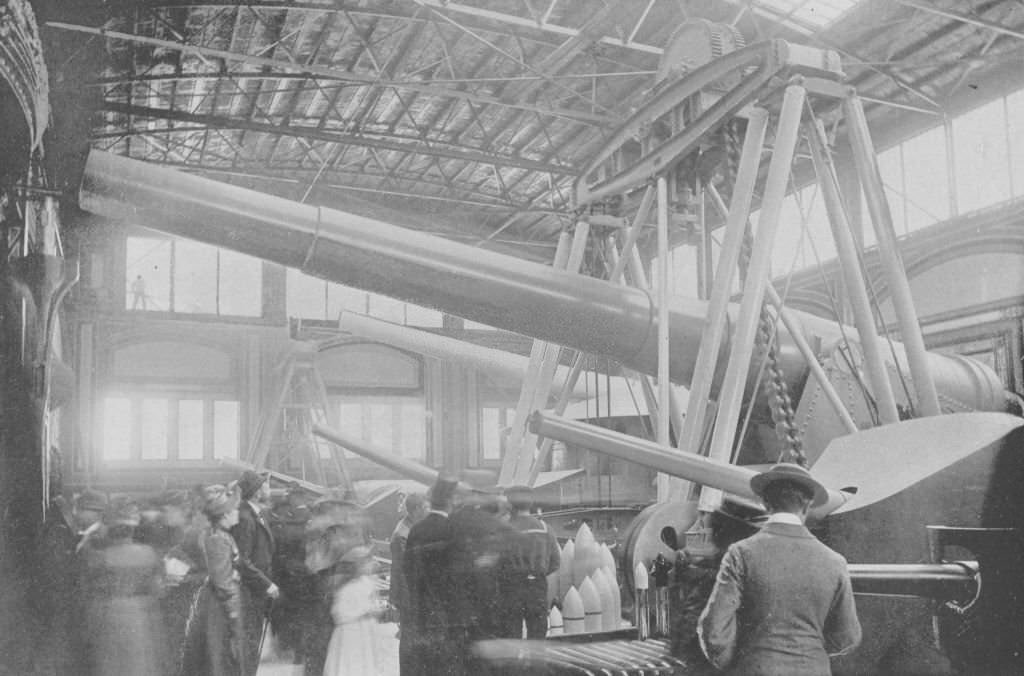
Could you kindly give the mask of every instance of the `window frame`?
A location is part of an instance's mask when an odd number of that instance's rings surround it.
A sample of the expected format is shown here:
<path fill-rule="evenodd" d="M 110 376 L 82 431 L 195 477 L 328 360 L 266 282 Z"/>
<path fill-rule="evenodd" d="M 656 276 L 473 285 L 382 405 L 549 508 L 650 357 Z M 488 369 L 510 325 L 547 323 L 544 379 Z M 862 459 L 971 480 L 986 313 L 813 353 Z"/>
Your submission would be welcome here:
<path fill-rule="evenodd" d="M 391 323 L 418 328 L 431 329 L 443 328 L 445 314 L 438 310 L 393 298 L 384 295 L 313 277 L 293 268 L 287 268 L 285 275 L 285 311 L 287 316 L 310 321 L 337 321 L 339 312 L 349 312 L 379 319 Z M 316 294 L 322 300 L 318 301 L 321 311 L 315 316 L 297 316 L 293 304 L 291 286 L 297 282 L 316 286 Z M 436 316 L 436 322 L 428 323 L 409 323 L 410 314 Z M 401 304 L 402 322 L 397 322 L 387 311 L 375 308 L 375 304 L 386 308 L 391 305 L 391 311 Z M 362 307 L 358 309 L 352 308 L 353 302 L 347 308 L 343 302 L 346 297 L 359 300 Z"/>
<path fill-rule="evenodd" d="M 96 436 L 98 447 L 95 456 L 97 462 L 103 467 L 189 467 L 206 466 L 217 463 L 224 459 L 242 460 L 245 449 L 245 406 L 237 394 L 219 390 L 202 390 L 175 388 L 147 388 L 111 386 L 100 392 L 97 399 L 96 421 L 98 432 Z M 144 400 L 164 400 L 167 409 L 166 430 L 167 455 L 162 458 L 144 458 L 142 452 L 143 404 Z M 110 459 L 103 454 L 107 439 L 106 401 L 114 399 L 128 399 L 130 420 L 128 459 Z M 180 414 L 182 401 L 203 401 L 203 411 L 202 424 L 203 454 L 201 458 L 180 458 Z M 216 454 L 214 434 L 215 424 L 215 407 L 218 402 L 229 402 L 235 404 L 237 409 L 237 452 L 235 456 L 220 456 Z"/>
<path fill-rule="evenodd" d="M 484 468 L 500 466 L 508 449 L 509 432 L 511 427 L 515 422 L 516 404 L 502 401 L 482 401 L 477 410 L 477 436 L 478 442 L 476 451 L 472 454 L 475 466 Z M 487 457 L 485 451 L 485 441 L 487 437 L 484 416 L 487 410 L 498 411 L 498 456 L 494 458 Z"/>
<path fill-rule="evenodd" d="M 152 316 L 194 319 L 205 318 L 215 318 L 219 321 L 265 321 L 267 317 L 267 296 L 265 287 L 267 278 L 266 262 L 258 258 L 184 238 L 180 238 L 140 229 L 132 229 L 121 240 L 121 274 L 123 301 L 120 305 L 120 313 L 142 313 Z M 131 276 L 135 269 L 135 264 L 129 262 L 128 258 L 129 240 L 151 240 L 155 242 L 165 242 L 169 243 L 168 269 L 166 273 L 168 288 L 167 307 L 163 309 L 132 309 L 132 295 L 131 286 L 134 280 Z M 187 242 L 189 246 L 196 245 L 207 247 L 215 253 L 214 266 L 215 285 L 213 290 L 215 311 L 211 312 L 194 312 L 176 309 L 177 298 L 176 289 L 178 285 L 176 278 L 178 271 L 176 264 L 179 242 Z M 259 301 L 255 314 L 226 314 L 221 311 L 226 302 L 222 297 L 223 281 L 222 277 L 223 271 L 222 258 L 225 253 L 234 256 L 244 256 L 253 261 L 259 268 Z"/>
<path fill-rule="evenodd" d="M 328 393 L 328 404 L 338 423 L 339 432 L 348 433 L 342 414 L 342 406 L 355 405 L 360 406 L 360 440 L 393 453 L 399 458 L 424 463 L 428 462 L 430 454 L 429 408 L 423 389 L 396 389 L 390 388 L 378 390 L 329 388 Z M 422 412 L 422 447 L 414 454 L 410 454 L 407 446 L 403 444 L 404 430 L 402 423 L 403 415 L 402 407 L 410 403 L 418 404 Z M 384 447 L 372 438 L 371 409 L 375 405 L 391 405 L 391 430 L 392 438 L 390 448 Z M 360 458 L 359 454 L 344 449 L 345 460 Z"/>

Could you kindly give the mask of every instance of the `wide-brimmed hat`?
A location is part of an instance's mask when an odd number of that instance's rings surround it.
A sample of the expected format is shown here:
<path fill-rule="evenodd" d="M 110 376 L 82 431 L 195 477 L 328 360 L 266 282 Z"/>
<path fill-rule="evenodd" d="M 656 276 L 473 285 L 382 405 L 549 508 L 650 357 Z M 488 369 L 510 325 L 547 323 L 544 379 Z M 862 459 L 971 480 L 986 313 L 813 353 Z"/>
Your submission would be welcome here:
<path fill-rule="evenodd" d="M 202 511 L 209 517 L 217 517 L 222 516 L 230 512 L 238 506 L 238 494 L 224 485 L 216 484 L 203 488 L 203 502 Z"/>
<path fill-rule="evenodd" d="M 268 474 L 260 474 L 252 470 L 246 470 L 237 482 L 243 499 L 247 500 L 254 496 L 259 488 L 268 480 Z"/>
<path fill-rule="evenodd" d="M 771 483 L 782 480 L 789 481 L 804 487 L 813 494 L 811 506 L 815 507 L 825 503 L 827 499 L 827 491 L 824 486 L 815 479 L 808 470 L 794 463 L 780 463 L 773 466 L 768 470 L 752 477 L 750 481 L 751 490 L 760 497 L 764 498 L 764 491 Z"/>

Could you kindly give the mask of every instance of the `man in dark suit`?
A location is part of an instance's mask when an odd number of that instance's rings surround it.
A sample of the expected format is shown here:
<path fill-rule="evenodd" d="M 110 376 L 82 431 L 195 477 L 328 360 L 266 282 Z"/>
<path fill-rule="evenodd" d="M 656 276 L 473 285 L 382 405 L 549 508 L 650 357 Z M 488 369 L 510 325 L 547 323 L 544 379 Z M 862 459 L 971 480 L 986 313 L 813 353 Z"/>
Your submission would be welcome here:
<path fill-rule="evenodd" d="M 824 503 L 827 491 L 805 469 L 795 464 L 782 463 L 750 479 L 751 489 L 761 498 L 771 515 L 759 533 L 731 545 L 724 557 L 711 596 L 699 620 L 698 632 L 704 653 L 716 668 L 743 676 L 821 676 L 831 673 L 829 656 L 847 653 L 859 644 L 861 636 L 846 559 L 817 540 L 803 525 L 809 508 Z"/>
<path fill-rule="evenodd" d="M 502 624 L 501 633 L 503 637 L 520 639 L 525 622 L 527 639 L 544 639 L 547 631 L 548 608 L 547 603 L 547 576 L 558 570 L 560 563 L 560 551 L 556 537 L 546 524 L 530 514 L 534 504 L 534 490 L 527 486 L 511 486 L 504 492 L 512 511 L 509 524 L 515 531 L 507 550 L 507 560 L 502 564 L 500 597 Z"/>
<path fill-rule="evenodd" d="M 412 526 L 407 537 L 404 565 L 409 611 L 404 610 L 399 652 L 400 676 L 432 676 L 439 673 L 448 676 L 461 676 L 462 672 L 454 658 L 455 651 L 451 639 L 454 591 L 457 582 L 453 576 L 451 562 L 452 534 L 448 514 L 452 507 L 457 479 L 441 476 L 430 492 L 430 512 L 421 520 Z"/>
<path fill-rule="evenodd" d="M 412 526 L 419 522 L 427 515 L 429 507 L 425 494 L 419 493 L 410 493 L 402 502 L 403 516 L 396 525 L 391 536 L 389 546 L 392 558 L 391 565 L 389 599 L 391 605 L 400 613 L 408 607 L 406 581 L 404 569 L 404 561 L 408 535 Z M 398 621 L 401 622 L 401 615 L 397 615 Z"/>
<path fill-rule="evenodd" d="M 453 661 L 458 662 L 454 673 L 477 674 L 486 673 L 486 667 L 473 655 L 474 646 L 479 641 L 502 638 L 500 579 L 502 564 L 508 560 L 508 550 L 516 533 L 500 516 L 502 503 L 500 495 L 477 492 L 464 497 L 461 505 L 453 510 L 449 518 L 451 541 L 449 569 L 455 583 L 450 594 L 451 612 L 449 627 Z"/>
<path fill-rule="evenodd" d="M 245 666 L 248 676 L 254 675 L 257 670 L 269 603 L 280 595 L 278 587 L 271 578 L 275 546 L 273 535 L 262 505 L 270 495 L 266 476 L 247 469 L 237 483 L 242 499 L 239 505 L 239 521 L 230 531 L 237 545 L 239 554 L 238 569 L 241 576 L 243 622 L 245 634 Z"/>

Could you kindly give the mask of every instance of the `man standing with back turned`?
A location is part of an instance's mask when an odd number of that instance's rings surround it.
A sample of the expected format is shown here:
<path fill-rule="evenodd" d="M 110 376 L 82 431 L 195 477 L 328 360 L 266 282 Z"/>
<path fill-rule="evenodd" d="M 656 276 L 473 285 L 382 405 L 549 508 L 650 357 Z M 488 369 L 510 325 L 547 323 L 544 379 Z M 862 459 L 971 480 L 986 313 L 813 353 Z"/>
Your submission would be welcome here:
<path fill-rule="evenodd" d="M 829 657 L 849 652 L 860 643 L 861 633 L 845 559 L 816 539 L 804 525 L 808 510 L 825 502 L 826 490 L 805 469 L 794 464 L 782 463 L 750 479 L 751 490 L 760 497 L 771 514 L 760 532 L 731 546 L 724 557 L 712 594 L 699 620 L 698 632 L 704 652 L 714 667 L 740 676 L 823 676 L 831 673 Z"/>
<path fill-rule="evenodd" d="M 534 490 L 527 486 L 511 486 L 504 493 L 513 511 L 509 523 L 516 531 L 511 543 L 507 545 L 507 560 L 502 567 L 501 583 L 502 637 L 521 639 L 524 623 L 528 639 L 544 639 L 548 628 L 547 576 L 558 570 L 560 562 L 560 552 L 557 540 L 547 525 L 531 514 L 534 504 Z"/>

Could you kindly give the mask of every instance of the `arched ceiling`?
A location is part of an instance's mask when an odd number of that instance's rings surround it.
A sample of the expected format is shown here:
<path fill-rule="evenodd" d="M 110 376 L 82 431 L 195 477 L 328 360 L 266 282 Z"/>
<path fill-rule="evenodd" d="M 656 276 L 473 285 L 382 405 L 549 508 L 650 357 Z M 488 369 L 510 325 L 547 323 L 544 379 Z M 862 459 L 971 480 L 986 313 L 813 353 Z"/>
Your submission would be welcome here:
<path fill-rule="evenodd" d="M 934 123 L 937 117 L 1019 82 L 1024 30 L 1024 5 L 1010 0 L 863 0 L 822 28 L 814 25 L 819 12 L 852 3 L 797 0 L 329 0 L 283 1 L 167 0 L 64 2 L 41 0 L 36 4 L 49 50 L 58 115 L 75 119 L 64 126 L 83 130 L 91 146 L 292 198 L 339 208 L 539 260 L 550 260 L 558 231 L 572 220 L 570 186 L 579 169 L 651 88 L 663 46 L 682 21 L 702 18 L 734 25 L 750 43 L 774 36 L 840 51 L 848 78 L 865 99 L 875 134 L 883 138 Z"/>

